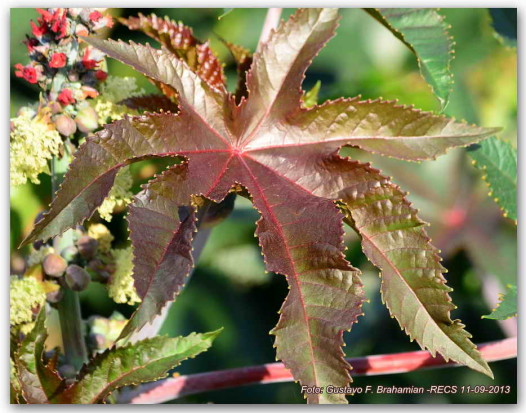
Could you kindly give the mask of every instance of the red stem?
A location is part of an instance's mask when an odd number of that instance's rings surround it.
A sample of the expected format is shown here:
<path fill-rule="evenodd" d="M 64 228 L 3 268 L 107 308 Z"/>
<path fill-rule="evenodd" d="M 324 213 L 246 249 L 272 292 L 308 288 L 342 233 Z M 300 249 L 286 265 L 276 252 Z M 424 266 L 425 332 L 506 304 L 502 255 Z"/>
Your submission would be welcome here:
<path fill-rule="evenodd" d="M 282 8 L 269 8 L 267 13 L 258 44 L 258 49 L 265 43 L 267 42 L 272 30 L 276 29 L 279 24 L 282 11 Z"/>
<path fill-rule="evenodd" d="M 119 403 L 146 404 L 156 404 L 180 398 L 192 394 L 253 384 L 263 384 L 293 381 L 292 373 L 281 363 L 270 363 L 264 365 L 230 369 L 182 376 L 167 379 L 141 387 L 137 390 L 122 393 Z M 424 369 L 438 367 L 449 367 L 460 366 L 455 363 L 445 361 L 441 356 L 433 357 L 426 351 L 416 351 L 412 352 L 378 355 L 347 359 L 353 368 L 353 377 L 401 373 Z M 478 348 L 483 358 L 488 362 L 510 359 L 517 357 L 517 339 L 515 337 L 498 341 L 480 344 Z"/>

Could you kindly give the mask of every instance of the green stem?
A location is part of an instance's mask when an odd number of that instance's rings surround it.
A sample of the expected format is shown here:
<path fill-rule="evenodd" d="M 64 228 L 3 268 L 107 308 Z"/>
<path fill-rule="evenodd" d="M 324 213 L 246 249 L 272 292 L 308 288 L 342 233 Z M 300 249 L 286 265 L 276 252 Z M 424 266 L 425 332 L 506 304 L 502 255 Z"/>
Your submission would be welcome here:
<path fill-rule="evenodd" d="M 62 282 L 62 288 L 64 291 L 64 296 L 57 305 L 60 322 L 63 346 L 65 355 L 66 363 L 73 366 L 77 372 L 87 360 L 87 352 L 82 329 L 82 321 L 79 297 L 78 293 L 68 288 L 66 284 Z M 54 197 L 62 182 L 71 160 L 71 155 L 68 146 L 68 140 L 64 145 L 64 153 L 61 158 L 55 157 L 51 161 L 52 171 L 52 191 Z M 73 231 L 69 230 L 54 240 L 54 247 L 57 252 L 61 251 L 65 248 L 73 245 Z"/>

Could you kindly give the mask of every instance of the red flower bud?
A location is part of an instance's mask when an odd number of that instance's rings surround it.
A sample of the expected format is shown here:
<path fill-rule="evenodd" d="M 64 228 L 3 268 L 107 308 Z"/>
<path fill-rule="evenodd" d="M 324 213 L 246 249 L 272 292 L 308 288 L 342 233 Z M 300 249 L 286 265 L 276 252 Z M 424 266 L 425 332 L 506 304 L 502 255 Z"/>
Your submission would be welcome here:
<path fill-rule="evenodd" d="M 35 47 L 39 45 L 39 41 L 35 38 L 28 38 L 24 43 L 26 44 L 28 51 L 29 55 L 30 54 L 35 50 Z"/>
<path fill-rule="evenodd" d="M 97 70 L 95 74 L 96 78 L 100 81 L 104 81 L 106 80 L 108 76 L 107 72 L 106 72 L 102 70 Z"/>
<path fill-rule="evenodd" d="M 90 20 L 94 22 L 98 22 L 102 17 L 102 14 L 98 11 L 94 11 L 90 13 L 89 18 Z"/>
<path fill-rule="evenodd" d="M 75 99 L 73 98 L 72 91 L 69 89 L 63 89 L 58 96 L 58 100 L 61 104 L 66 105 L 75 103 Z"/>
<path fill-rule="evenodd" d="M 53 19 L 53 14 L 45 10 L 38 8 L 35 10 L 42 16 L 43 20 L 47 23 L 51 23 Z"/>
<path fill-rule="evenodd" d="M 16 64 L 15 67 L 16 71 L 15 72 L 15 76 L 22 78 L 23 78 L 30 83 L 35 84 L 38 80 L 38 76 L 36 71 L 34 67 L 28 66 L 23 66 L 20 64 Z"/>
<path fill-rule="evenodd" d="M 61 68 L 65 66 L 66 65 L 66 61 L 67 59 L 65 54 L 63 53 L 54 53 L 49 64 L 51 68 Z"/>
<path fill-rule="evenodd" d="M 38 27 L 32 20 L 30 23 L 32 27 L 32 34 L 38 38 L 42 37 L 43 35 L 47 33 L 48 30 L 46 25 L 41 19 L 37 19 L 40 25 Z"/>
<path fill-rule="evenodd" d="M 95 68 L 99 62 L 93 59 L 90 59 L 91 48 L 86 48 L 82 60 L 82 62 L 85 68 L 89 70 Z"/>

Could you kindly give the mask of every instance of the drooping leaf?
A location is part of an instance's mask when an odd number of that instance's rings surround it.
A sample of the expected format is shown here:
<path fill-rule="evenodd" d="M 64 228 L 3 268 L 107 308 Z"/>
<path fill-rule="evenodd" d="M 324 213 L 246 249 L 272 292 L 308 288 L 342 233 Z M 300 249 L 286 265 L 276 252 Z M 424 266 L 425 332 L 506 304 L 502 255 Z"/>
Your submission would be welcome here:
<path fill-rule="evenodd" d="M 182 61 L 169 52 L 138 45 L 87 38 L 87 42 L 152 78 L 177 90 L 180 109 L 178 114 L 152 114 L 123 120 L 108 126 L 81 147 L 51 210 L 36 227 L 28 240 L 52 236 L 86 218 L 107 193 L 105 187 L 96 184 L 124 164 L 150 156 L 185 157 L 186 161 L 152 180 L 134 200 L 129 217 L 132 243 L 135 250 L 134 275 L 143 303 L 127 328 L 125 335 L 149 321 L 180 289 L 191 266 L 190 241 L 193 225 L 192 214 L 206 199 L 220 203 L 231 190 L 249 197 L 260 213 L 257 230 L 267 269 L 286 276 L 290 290 L 281 310 L 279 323 L 273 331 L 278 356 L 303 385 L 324 387 L 328 385 L 345 386 L 350 382 L 349 369 L 341 349 L 343 331 L 349 330 L 361 312 L 364 296 L 359 274 L 344 258 L 343 220 L 358 214 L 353 203 L 361 201 L 372 207 L 363 211 L 364 217 L 382 222 L 396 221 L 395 211 L 405 208 L 402 195 L 391 189 L 391 183 L 366 165 L 339 161 L 338 150 L 346 144 L 386 155 L 411 160 L 431 159 L 443 153 L 449 148 L 474 143 L 495 132 L 389 102 L 345 99 L 308 108 L 303 107 L 301 84 L 310 61 L 333 35 L 337 25 L 338 15 L 335 9 L 301 9 L 271 34 L 268 42 L 255 54 L 247 76 L 247 97 L 238 103 L 224 90 L 211 88 Z M 419 279 L 411 269 L 406 272 L 394 258 L 384 262 L 368 251 L 372 260 L 383 269 L 388 287 L 384 294 L 393 312 L 397 311 L 390 299 L 405 291 L 424 319 L 411 324 L 402 309 L 401 323 L 428 348 L 481 371 L 488 371 L 460 324 L 449 319 L 450 302 L 439 265 L 431 270 L 436 289 L 427 303 L 425 294 L 415 300 L 418 283 L 430 282 L 423 273 Z M 392 235 L 387 234 L 377 249 L 385 254 L 388 249 L 405 251 L 409 242 L 414 254 L 438 260 L 426 237 L 405 227 L 403 221 Z M 346 403 L 345 395 L 324 393 L 307 395 L 309 403 Z M 420 331 L 423 324 L 429 325 L 438 340 L 431 339 Z M 79 197 L 90 200 L 89 208 L 76 204 Z M 374 207 L 374 202 L 383 200 L 393 208 Z M 409 226 L 413 228 L 416 217 L 409 213 Z M 345 216 L 334 203 L 344 205 Z M 383 185 L 387 185 L 385 192 L 375 193 Z"/>
<path fill-rule="evenodd" d="M 132 345 L 117 348 L 113 347 L 98 355 L 88 364 L 81 371 L 77 382 L 67 389 L 60 397 L 60 403 L 93 404 L 103 402 L 107 396 L 120 387 L 157 380 L 165 376 L 169 370 L 177 366 L 186 359 L 192 358 L 211 347 L 213 341 L 222 330 L 201 334 L 192 333 L 188 336 L 172 338 L 160 336 L 140 341 Z"/>
<path fill-rule="evenodd" d="M 492 24 L 497 38 L 505 45 L 509 47 L 517 48 L 517 8 L 490 8 L 488 9 L 492 19 Z"/>
<path fill-rule="evenodd" d="M 210 48 L 208 42 L 202 42 L 195 38 L 192 29 L 168 18 L 161 18 L 153 14 L 146 16 L 140 13 L 137 17 L 130 17 L 126 19 L 120 19 L 120 22 L 127 26 L 130 30 L 139 30 L 156 40 L 182 60 L 186 62 L 190 68 L 202 79 L 211 86 L 217 88 L 224 88 L 225 80 L 223 71 L 223 67 L 216 56 Z"/>
<path fill-rule="evenodd" d="M 517 150 L 509 143 L 493 137 L 484 141 L 469 148 L 468 152 L 477 168 L 483 171 L 483 178 L 487 183 L 490 189 L 490 195 L 500 207 L 503 211 L 504 215 L 517 222 Z"/>
<path fill-rule="evenodd" d="M 45 307 L 43 308 L 38 315 L 34 328 L 25 337 L 17 351 L 15 351 L 14 359 L 21 391 L 23 397 L 26 402 L 30 404 L 47 404 L 56 396 L 63 383 L 61 378 L 57 372 L 50 366 L 45 364 L 43 360 L 44 344 L 47 337 L 47 333 L 45 325 L 46 313 Z"/>
<path fill-rule="evenodd" d="M 366 11 L 381 23 L 399 39 L 416 55 L 420 69 L 422 75 L 431 87 L 439 100 L 443 109 L 447 105 L 453 82 L 453 75 L 450 69 L 451 62 L 453 58 L 453 44 L 448 32 L 448 26 L 437 9 L 427 8 L 367 8 Z"/>
<path fill-rule="evenodd" d="M 508 319 L 517 315 L 517 286 L 508 284 L 506 293 L 501 295 L 500 300 L 497 306 L 491 313 L 487 315 L 483 315 L 482 318 L 498 320 L 504 320 Z"/>

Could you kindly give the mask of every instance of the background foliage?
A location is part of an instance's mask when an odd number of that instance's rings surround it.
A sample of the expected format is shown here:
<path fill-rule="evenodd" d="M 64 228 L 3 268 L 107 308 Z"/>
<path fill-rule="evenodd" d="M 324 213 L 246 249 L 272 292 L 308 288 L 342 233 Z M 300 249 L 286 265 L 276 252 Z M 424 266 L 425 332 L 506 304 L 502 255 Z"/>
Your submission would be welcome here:
<path fill-rule="evenodd" d="M 410 198 L 420 210 L 421 217 L 432 223 L 430 234 L 435 244 L 442 249 L 454 301 L 460 308 L 452 314 L 465 321 L 476 342 L 501 339 L 513 326 L 480 317 L 491 312 L 499 292 L 504 292 L 506 283 L 515 283 L 517 269 L 516 228 L 512 221 L 502 217 L 497 205 L 487 195 L 488 190 L 465 150 L 454 150 L 437 161 L 420 164 L 409 164 L 393 160 L 377 160 L 373 165 L 396 177 L 395 181 L 411 191 Z M 239 197 L 232 217 L 214 229 L 190 282 L 172 309 L 162 332 L 171 336 L 186 335 L 192 331 L 211 331 L 223 326 L 223 332 L 209 351 L 177 370 L 182 374 L 271 362 L 274 358 L 273 339 L 267 332 L 277 323 L 277 311 L 287 292 L 285 279 L 265 273 L 254 233 L 257 215 L 248 202 Z M 343 17 L 337 35 L 315 60 L 308 72 L 303 88 L 308 89 L 321 79 L 320 101 L 341 96 L 383 97 L 428 110 L 440 111 L 440 104 L 420 75 L 415 58 L 406 47 L 375 20 L 358 9 L 341 10 Z M 517 125 L 516 118 L 516 51 L 505 46 L 495 38 L 487 9 L 442 9 L 456 43 L 456 57 L 452 62 L 455 84 L 445 114 L 485 126 L 503 126 L 500 138 L 516 146 Z M 449 385 L 512 385 L 512 395 L 396 395 L 354 396 L 352 403 L 508 403 L 516 400 L 516 359 L 492 364 L 495 381 L 466 369 L 424 371 L 400 375 L 354 378 L 354 385 L 410 386 Z M 235 66 L 217 35 L 254 50 L 265 15 L 265 9 L 236 9 L 219 19 L 223 9 L 115 9 L 111 14 L 124 16 L 151 13 L 179 20 L 192 27 L 198 39 L 210 39 L 221 60 L 230 62 L 226 69 L 230 89 L 235 87 Z M 363 255 L 357 238 L 348 231 L 348 257 L 354 266 L 365 269 L 363 278 L 370 303 L 363 305 L 366 316 L 352 329 L 352 345 L 345 347 L 348 357 L 418 349 L 390 319 L 387 311 L 380 303 L 377 272 Z M 34 217 L 50 203 L 50 179 L 44 175 L 41 186 L 28 184 L 11 191 L 11 228 L 12 274 L 17 272 L 23 251 L 14 250 L 31 228 Z M 302 401 L 296 384 L 288 383 L 234 389 L 187 397 L 177 402 L 294 403 Z M 100 285 L 93 283 L 81 296 L 84 315 L 98 314 L 109 317 L 114 310 L 130 316 L 133 308 L 114 304 Z M 19 24 L 37 16 L 33 9 L 11 9 L 11 63 L 26 62 L 26 50 L 21 44 L 29 25 Z M 11 116 L 22 106 L 38 99 L 37 89 L 11 74 Z M 132 167 L 136 191 L 148 177 L 164 168 L 161 162 L 141 162 Z M 120 76 L 136 76 L 140 87 L 153 92 L 153 86 L 126 66 L 110 58 L 108 73 Z M 150 39 L 117 24 L 112 30 L 111 38 L 144 42 Z M 123 211 L 108 225 L 120 244 L 128 240 Z M 361 153 L 354 149 L 350 154 L 360 159 Z M 294 10 L 285 9 L 283 18 Z"/>

